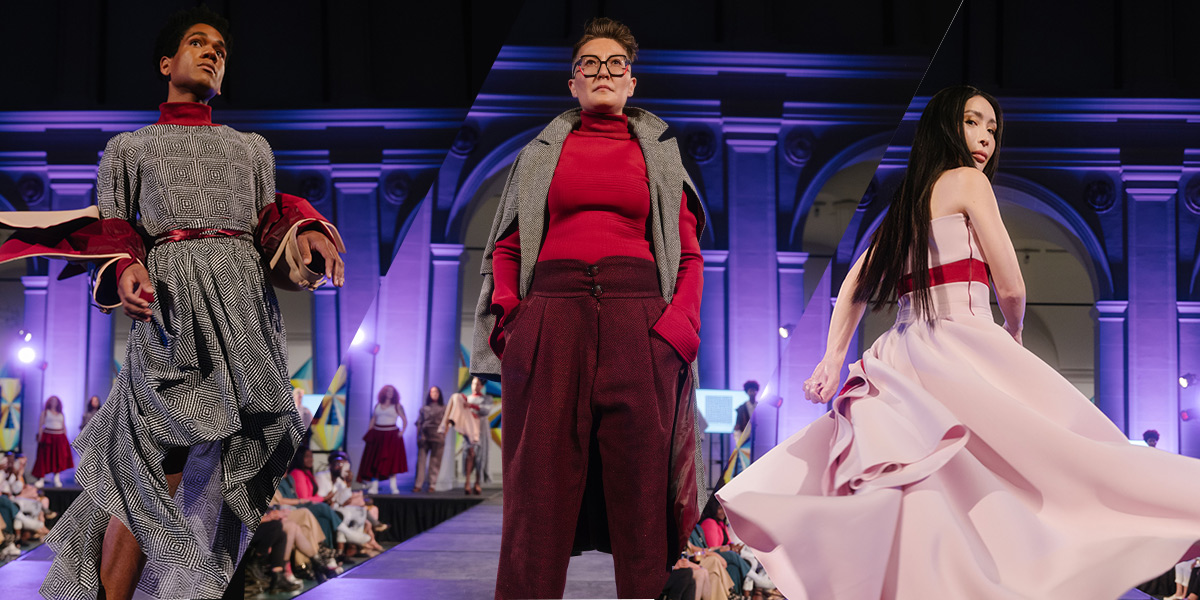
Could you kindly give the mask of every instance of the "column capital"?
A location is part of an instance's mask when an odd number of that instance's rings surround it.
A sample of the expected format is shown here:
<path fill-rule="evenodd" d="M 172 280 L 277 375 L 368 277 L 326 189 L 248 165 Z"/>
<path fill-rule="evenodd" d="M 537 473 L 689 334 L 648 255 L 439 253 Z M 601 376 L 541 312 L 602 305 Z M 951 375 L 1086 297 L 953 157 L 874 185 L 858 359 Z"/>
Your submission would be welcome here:
<path fill-rule="evenodd" d="M 1183 165 L 1121 165 L 1121 176 L 1125 186 L 1125 191 L 1133 201 L 1167 201 L 1174 197 L 1178 190 L 1179 183 L 1183 173 Z"/>
<path fill-rule="evenodd" d="M 330 170 L 330 176 L 334 186 L 341 192 L 348 193 L 367 193 L 372 192 L 379 187 L 379 181 L 382 175 L 382 166 L 378 164 L 332 164 Z"/>
<path fill-rule="evenodd" d="M 465 251 L 465 246 L 462 244 L 438 243 L 431 243 L 429 246 L 431 252 L 431 256 L 434 263 L 456 263 L 460 261 Z"/>
<path fill-rule="evenodd" d="M 44 275 L 35 275 L 31 276 L 22 276 L 21 281 L 27 292 L 34 290 L 41 290 L 44 292 L 48 287 L 49 277 Z"/>
<path fill-rule="evenodd" d="M 1179 322 L 1200 323 L 1200 301 L 1177 301 L 1177 312 Z"/>
<path fill-rule="evenodd" d="M 701 250 L 705 268 L 725 268 L 728 262 L 729 254 L 729 250 Z"/>
<path fill-rule="evenodd" d="M 1129 301 L 1107 300 L 1096 301 L 1095 306 L 1100 320 L 1115 320 L 1124 321 L 1127 316 Z"/>
<path fill-rule="evenodd" d="M 805 252 L 787 251 L 777 251 L 777 262 L 781 268 L 798 268 L 802 270 L 809 257 L 809 253 Z"/>

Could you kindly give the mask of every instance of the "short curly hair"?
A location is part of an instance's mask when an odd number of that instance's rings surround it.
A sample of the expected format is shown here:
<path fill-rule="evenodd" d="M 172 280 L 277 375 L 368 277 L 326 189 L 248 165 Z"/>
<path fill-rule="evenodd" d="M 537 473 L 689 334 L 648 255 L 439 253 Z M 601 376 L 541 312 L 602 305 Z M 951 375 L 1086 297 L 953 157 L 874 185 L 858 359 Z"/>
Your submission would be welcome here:
<path fill-rule="evenodd" d="M 182 9 L 171 15 L 159 32 L 155 44 L 154 66 L 157 71 L 162 57 L 173 57 L 177 52 L 184 35 L 191 27 L 197 24 L 206 24 L 214 28 L 224 38 L 226 46 L 230 45 L 229 21 L 203 4 L 197 7 Z"/>
<path fill-rule="evenodd" d="M 605 17 L 597 17 L 589 20 L 585 25 L 583 34 L 573 47 L 572 63 L 577 59 L 582 46 L 595 39 L 609 39 L 613 40 L 622 46 L 630 62 L 637 60 L 638 45 L 629 27 L 618 21 Z"/>

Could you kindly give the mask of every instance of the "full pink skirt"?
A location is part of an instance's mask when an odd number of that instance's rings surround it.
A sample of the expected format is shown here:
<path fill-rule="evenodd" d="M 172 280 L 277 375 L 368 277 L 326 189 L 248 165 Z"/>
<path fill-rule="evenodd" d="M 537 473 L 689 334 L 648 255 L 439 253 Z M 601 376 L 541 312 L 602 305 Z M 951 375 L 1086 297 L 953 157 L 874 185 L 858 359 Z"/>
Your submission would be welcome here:
<path fill-rule="evenodd" d="M 403 439 L 397 430 L 383 430 L 371 429 L 363 438 L 366 443 L 360 465 L 360 469 L 357 480 L 363 482 L 375 479 L 386 479 L 396 474 L 408 472 L 407 459 Z"/>
<path fill-rule="evenodd" d="M 849 382 L 827 413 L 761 458 L 718 493 L 736 533 L 752 548 L 788 600 L 969 598 L 973 600 L 1110 600 L 1171 568 L 1200 538 L 1200 461 L 1129 443 L 1112 422 L 1054 370 L 1014 341 L 986 315 L 954 314 L 931 329 L 922 323 L 892 327 L 851 368 Z"/>

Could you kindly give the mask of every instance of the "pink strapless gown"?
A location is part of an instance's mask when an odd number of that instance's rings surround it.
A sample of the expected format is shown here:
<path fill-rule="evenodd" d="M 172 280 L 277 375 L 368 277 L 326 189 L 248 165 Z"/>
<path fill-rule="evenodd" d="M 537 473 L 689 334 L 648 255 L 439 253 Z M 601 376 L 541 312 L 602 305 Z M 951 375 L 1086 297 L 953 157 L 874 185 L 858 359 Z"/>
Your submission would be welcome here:
<path fill-rule="evenodd" d="M 1068 381 L 1016 342 L 992 319 L 987 285 L 957 281 L 931 288 L 939 319 L 934 328 L 915 318 L 906 297 L 901 299 L 897 321 L 850 369 L 849 382 L 826 414 L 773 449 L 717 493 L 738 536 L 755 552 L 774 581 L 789 600 L 927 600 L 934 598 L 1057 600 L 1110 600 L 1173 567 L 1200 539 L 1200 461 L 1129 443 L 1123 434 Z M 982 256 L 973 230 L 961 214 L 932 221 L 930 267 Z"/>

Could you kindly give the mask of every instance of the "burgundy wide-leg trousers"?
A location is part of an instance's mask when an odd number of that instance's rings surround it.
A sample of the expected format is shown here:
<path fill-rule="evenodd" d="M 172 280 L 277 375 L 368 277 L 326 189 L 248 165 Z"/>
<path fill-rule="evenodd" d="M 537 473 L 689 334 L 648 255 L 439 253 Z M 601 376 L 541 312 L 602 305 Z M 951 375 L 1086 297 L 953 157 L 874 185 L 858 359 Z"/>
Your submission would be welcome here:
<path fill-rule="evenodd" d="M 608 257 L 594 264 L 569 259 L 538 262 L 531 290 L 506 325 L 507 340 L 502 362 L 503 533 L 495 598 L 502 600 L 563 597 L 570 554 L 575 550 L 596 548 L 613 553 L 618 594 L 623 598 L 653 598 L 659 594 L 668 575 L 667 565 L 678 557 L 680 535 L 673 521 L 673 498 L 668 498 L 673 434 L 679 429 L 691 439 L 693 422 L 690 369 L 667 342 L 650 330 L 667 306 L 660 293 L 655 263 L 630 257 Z"/>

